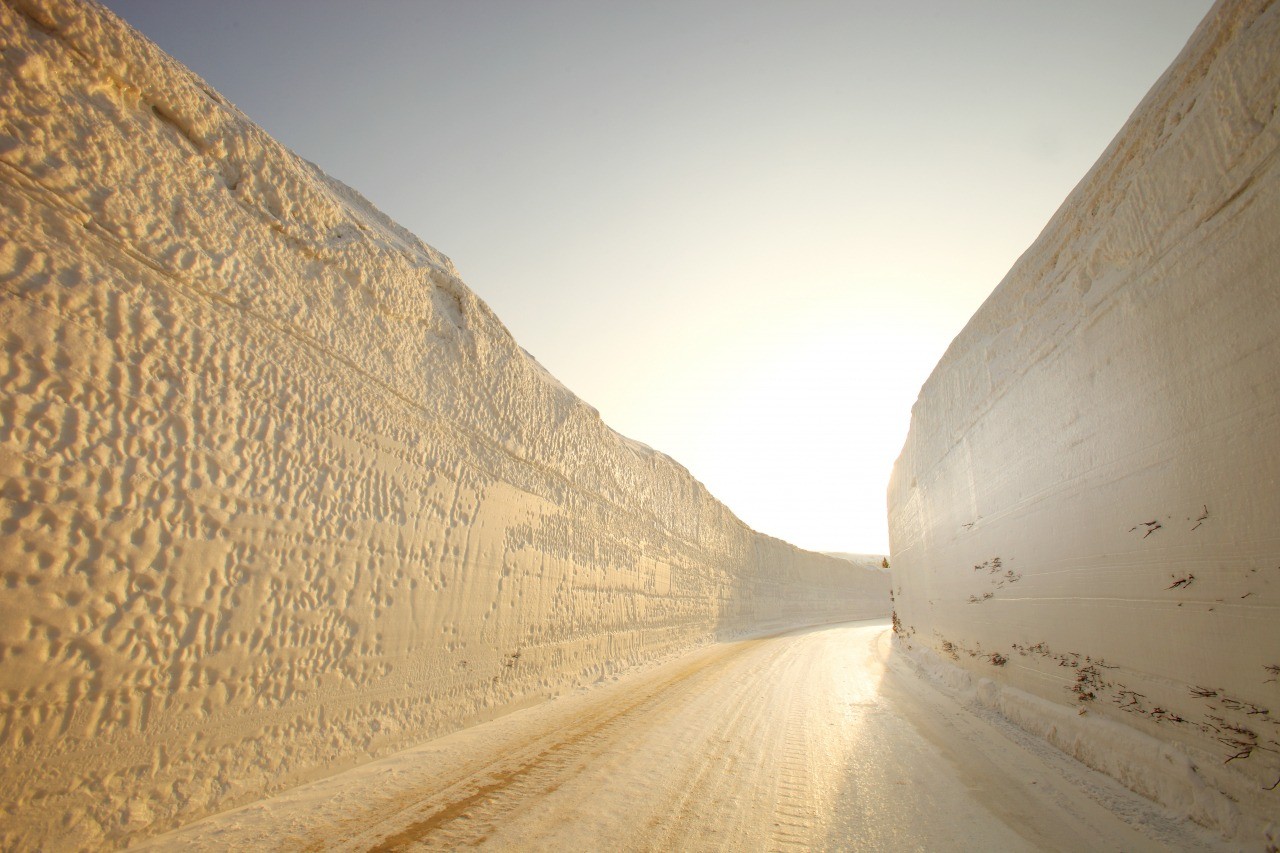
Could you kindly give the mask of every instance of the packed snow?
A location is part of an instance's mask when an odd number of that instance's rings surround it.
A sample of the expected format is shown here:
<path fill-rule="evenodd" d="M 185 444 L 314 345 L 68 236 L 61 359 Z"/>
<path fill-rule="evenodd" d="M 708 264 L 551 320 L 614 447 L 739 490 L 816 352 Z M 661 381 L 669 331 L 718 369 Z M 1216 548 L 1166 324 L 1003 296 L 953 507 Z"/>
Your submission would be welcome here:
<path fill-rule="evenodd" d="M 617 434 L 522 351 L 490 310 L 460 282 L 452 263 L 310 164 L 283 149 L 204 83 L 99 6 L 68 0 L 6 0 L 0 6 L 0 376 L 0 810 L 0 847 L 76 849 L 123 844 L 547 699 L 627 668 L 720 640 L 777 629 L 888 613 L 888 578 L 751 531 L 674 460 Z"/>
<path fill-rule="evenodd" d="M 1231 849 L 1205 830 L 1162 814 L 1162 809 L 1023 732 L 929 672 L 893 645 L 888 620 L 880 619 L 719 644 L 624 677 L 598 690 L 583 691 L 440 739 L 354 770 L 197 823 L 157 839 L 148 849 L 193 851 L 279 849 L 352 851 L 485 849 L 533 851 L 778 850 L 1176 850 Z"/>
<path fill-rule="evenodd" d="M 1222 0 L 1076 191 L 953 344 L 922 391 L 889 491 L 892 570 L 876 555 L 815 555 L 750 530 L 673 459 L 617 434 L 522 350 L 446 258 L 272 139 L 201 81 L 101 7 L 76 0 L 1 0 L 0 34 L 0 848 L 86 849 L 131 844 L 222 811 L 165 844 L 320 844 L 459 843 L 594 845 L 643 820 L 629 837 L 638 846 L 938 846 L 959 837 L 979 847 L 1201 845 L 1184 816 L 1243 843 L 1280 844 L 1280 491 L 1280 289 L 1280 175 L 1280 6 L 1263 0 Z M 1164 805 L 1164 816 L 1015 733 L 1008 720 Z M 784 629 L 888 614 L 892 580 L 895 641 L 882 625 L 845 626 L 765 638 Z M 544 807 L 522 812 L 511 795 L 529 782 Z"/>
<path fill-rule="evenodd" d="M 1280 837 L 1280 491 L 1280 287 L 1280 112 L 1280 4 L 1224 1 L 1217 5 L 1095 166 L 951 346 L 922 390 L 889 489 L 892 575 L 899 635 L 908 647 L 928 650 L 987 680 L 987 701 L 1072 754 L 1197 821 L 1249 842 Z"/>

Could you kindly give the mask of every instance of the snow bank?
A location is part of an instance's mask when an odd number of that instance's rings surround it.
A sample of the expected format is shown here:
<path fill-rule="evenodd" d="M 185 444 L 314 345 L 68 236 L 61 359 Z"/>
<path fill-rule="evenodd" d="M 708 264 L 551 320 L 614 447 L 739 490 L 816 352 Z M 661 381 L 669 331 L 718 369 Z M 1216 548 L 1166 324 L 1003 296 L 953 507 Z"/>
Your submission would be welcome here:
<path fill-rule="evenodd" d="M 967 705 L 989 708 L 1026 731 L 1043 738 L 1062 751 L 1126 784 L 1130 789 L 1169 807 L 1174 816 L 1192 816 L 1202 823 L 1220 827 L 1239 824 L 1239 812 L 1229 795 L 1208 785 L 1187 753 L 1166 741 L 1082 708 L 1076 709 L 1044 699 L 990 677 L 985 677 L 944 659 L 936 653 L 898 638 L 898 649 L 916 672 Z"/>
<path fill-rule="evenodd" d="M 1280 813 L 1280 431 L 1280 170 L 1280 6 L 1262 2 L 1219 2 L 1102 157 L 953 343 L 922 390 L 888 492 L 896 614 L 900 633 L 993 680 L 1052 703 L 1087 707 L 1090 719 L 1120 721 L 1190 760 L 1169 762 L 1168 774 L 1193 776 L 1215 796 L 1178 800 L 1198 820 L 1229 832 Z M 1071 751 L 1128 782 L 1094 728 Z M 1132 782 L 1155 797 L 1165 788 Z"/>
<path fill-rule="evenodd" d="M 617 669 L 725 636 L 886 613 L 886 578 L 752 532 L 670 458 L 619 436 L 519 349 L 496 316 L 460 282 L 450 262 L 311 165 L 284 150 L 211 89 L 100 7 L 63 0 L 0 2 L 0 373 L 0 847 L 78 848 L 124 843 L 544 698 Z"/>

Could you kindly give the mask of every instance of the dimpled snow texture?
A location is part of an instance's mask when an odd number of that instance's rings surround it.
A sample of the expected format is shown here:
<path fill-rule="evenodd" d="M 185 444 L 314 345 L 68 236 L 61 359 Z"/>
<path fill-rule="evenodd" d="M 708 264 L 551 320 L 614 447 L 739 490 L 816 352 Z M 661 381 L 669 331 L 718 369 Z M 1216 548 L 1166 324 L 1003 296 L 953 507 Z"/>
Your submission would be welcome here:
<path fill-rule="evenodd" d="M 750 531 L 672 459 L 616 434 L 518 347 L 496 316 L 459 281 L 450 261 L 274 141 L 196 77 L 101 7 L 84 2 L 5 0 L 0 11 L 0 643 L 0 847 L 91 847 L 125 842 L 352 765 L 717 637 L 888 613 L 887 577 Z"/>

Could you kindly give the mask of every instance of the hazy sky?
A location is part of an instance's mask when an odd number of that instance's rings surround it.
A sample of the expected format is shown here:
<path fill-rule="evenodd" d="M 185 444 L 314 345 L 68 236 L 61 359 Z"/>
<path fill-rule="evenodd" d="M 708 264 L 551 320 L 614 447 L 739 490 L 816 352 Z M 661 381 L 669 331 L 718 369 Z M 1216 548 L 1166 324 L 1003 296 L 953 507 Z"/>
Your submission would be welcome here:
<path fill-rule="evenodd" d="M 749 525 L 810 549 L 885 552 L 885 487 L 920 386 L 948 345 L 1102 151 L 1208 10 L 1209 0 L 940 0 L 936 2 L 484 2 L 273 0 L 109 0 L 106 4 L 209 82 L 286 145 L 352 187 L 454 261 L 468 285 L 493 308 L 523 346 L 621 432 L 676 457 Z"/>

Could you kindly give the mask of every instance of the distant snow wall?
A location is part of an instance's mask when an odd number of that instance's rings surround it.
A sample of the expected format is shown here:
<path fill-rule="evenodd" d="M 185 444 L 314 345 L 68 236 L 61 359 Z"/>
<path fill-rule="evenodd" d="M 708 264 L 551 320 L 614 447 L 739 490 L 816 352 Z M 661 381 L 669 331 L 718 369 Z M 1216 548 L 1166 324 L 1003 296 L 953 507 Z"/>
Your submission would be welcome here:
<path fill-rule="evenodd" d="M 72 2 L 3 0 L 0 24 L 0 606 L 0 847 L 68 849 L 126 842 L 518 707 L 625 667 L 721 637 L 888 613 L 888 577 L 752 532 L 672 459 L 620 436 L 525 354 L 488 308 L 460 283 L 450 262 L 311 165 L 286 151 L 194 76 L 100 7 Z"/>
<path fill-rule="evenodd" d="M 1186 804 L 1199 821 L 1233 832 L 1240 820 L 1280 815 L 1280 543 L 1280 78 L 1280 3 L 1219 3 L 1090 172 L 950 347 L 922 390 L 888 492 L 894 589 L 899 634 L 995 681 L 1132 727 L 1143 755 L 1098 755 L 1112 747 L 1059 737 L 1060 744 L 1157 799 Z"/>

